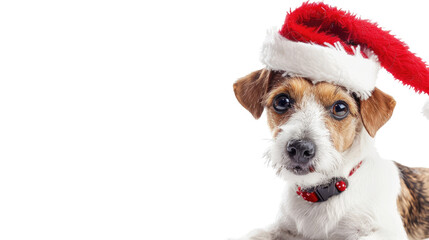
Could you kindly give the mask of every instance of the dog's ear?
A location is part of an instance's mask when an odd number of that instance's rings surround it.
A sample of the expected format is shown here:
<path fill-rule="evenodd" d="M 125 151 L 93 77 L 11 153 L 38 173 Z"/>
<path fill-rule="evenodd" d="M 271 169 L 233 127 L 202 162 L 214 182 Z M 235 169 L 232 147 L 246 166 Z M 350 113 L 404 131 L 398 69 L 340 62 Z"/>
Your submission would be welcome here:
<path fill-rule="evenodd" d="M 260 69 L 262 70 L 255 71 L 251 73 L 246 76 L 241 78 L 235 82 L 233 86 L 236 97 L 242 106 L 248 110 L 253 116 L 255 119 L 259 119 L 264 109 L 264 96 L 268 91 L 270 83 L 270 79 L 272 78 L 272 71 L 265 69 Z"/>
<path fill-rule="evenodd" d="M 374 137 L 376 133 L 391 117 L 396 104 L 396 101 L 389 95 L 383 92 L 377 88 L 375 88 L 371 96 L 366 100 L 360 101 L 360 112 L 363 123 L 367 131 L 371 137 Z"/>

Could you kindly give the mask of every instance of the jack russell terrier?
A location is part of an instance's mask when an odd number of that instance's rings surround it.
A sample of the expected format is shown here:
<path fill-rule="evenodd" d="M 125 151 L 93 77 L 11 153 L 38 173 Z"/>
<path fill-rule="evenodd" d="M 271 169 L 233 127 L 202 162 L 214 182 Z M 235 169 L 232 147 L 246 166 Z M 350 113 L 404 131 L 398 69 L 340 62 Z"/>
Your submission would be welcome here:
<path fill-rule="evenodd" d="M 368 21 L 360 19 L 353 15 L 321 3 L 304 3 L 301 7 L 289 13 L 281 31 L 269 33 L 263 47 L 261 60 L 267 66 L 238 80 L 234 85 L 234 91 L 239 103 L 258 119 L 265 109 L 273 138 L 267 157 L 278 176 L 286 181 L 285 193 L 277 220 L 269 228 L 254 230 L 242 239 L 255 240 L 279 240 L 354 239 L 369 240 L 420 239 L 429 238 L 429 169 L 407 167 L 395 162 L 382 159 L 376 151 L 373 139 L 376 133 L 391 117 L 395 106 L 395 99 L 375 87 L 376 74 L 381 65 L 405 84 L 411 86 L 418 92 L 429 93 L 429 72 L 425 63 L 409 51 L 406 45 Z M 385 49 L 386 42 L 392 49 Z"/>

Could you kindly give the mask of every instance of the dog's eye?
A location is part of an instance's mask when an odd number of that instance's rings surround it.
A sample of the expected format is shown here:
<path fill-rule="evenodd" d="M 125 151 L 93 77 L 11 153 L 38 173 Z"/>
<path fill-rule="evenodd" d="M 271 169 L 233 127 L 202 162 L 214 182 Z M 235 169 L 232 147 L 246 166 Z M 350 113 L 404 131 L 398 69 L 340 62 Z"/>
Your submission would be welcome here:
<path fill-rule="evenodd" d="M 293 101 L 288 95 L 284 94 L 279 94 L 274 98 L 273 105 L 274 110 L 278 113 L 285 113 L 288 109 L 292 107 Z"/>
<path fill-rule="evenodd" d="M 331 114 L 335 119 L 340 120 L 344 119 L 349 114 L 349 110 L 348 106 L 346 102 L 340 100 L 340 101 L 335 102 L 332 106 L 331 110 Z"/>

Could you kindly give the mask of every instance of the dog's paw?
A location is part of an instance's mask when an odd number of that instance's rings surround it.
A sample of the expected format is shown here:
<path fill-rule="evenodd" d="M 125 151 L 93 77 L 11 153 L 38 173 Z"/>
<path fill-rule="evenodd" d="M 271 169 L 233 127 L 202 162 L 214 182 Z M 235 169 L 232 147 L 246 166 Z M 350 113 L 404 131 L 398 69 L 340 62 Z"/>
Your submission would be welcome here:
<path fill-rule="evenodd" d="M 270 240 L 272 239 L 271 235 L 272 237 L 271 233 L 266 231 L 262 229 L 256 229 L 252 231 L 245 236 L 241 238 L 235 239 L 227 239 L 230 240 Z"/>

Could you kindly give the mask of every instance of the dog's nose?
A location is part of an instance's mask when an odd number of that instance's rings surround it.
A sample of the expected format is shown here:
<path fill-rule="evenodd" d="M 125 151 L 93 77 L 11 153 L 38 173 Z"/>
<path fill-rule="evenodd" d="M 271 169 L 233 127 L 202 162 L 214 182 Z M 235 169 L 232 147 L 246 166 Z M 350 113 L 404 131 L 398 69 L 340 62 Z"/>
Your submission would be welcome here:
<path fill-rule="evenodd" d="M 316 149 L 315 144 L 311 141 L 307 139 L 301 139 L 299 140 L 290 140 L 287 145 L 286 150 L 288 154 L 291 159 L 292 160 L 298 163 L 305 164 L 309 162 L 315 155 Z"/>

